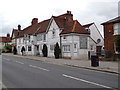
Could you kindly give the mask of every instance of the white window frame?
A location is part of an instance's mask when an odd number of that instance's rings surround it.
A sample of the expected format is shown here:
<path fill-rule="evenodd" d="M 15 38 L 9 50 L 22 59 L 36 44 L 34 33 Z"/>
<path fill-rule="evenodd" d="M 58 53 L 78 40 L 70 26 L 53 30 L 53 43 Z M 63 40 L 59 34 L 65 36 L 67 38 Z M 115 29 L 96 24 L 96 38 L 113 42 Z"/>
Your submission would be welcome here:
<path fill-rule="evenodd" d="M 37 35 L 37 41 L 42 41 L 42 35 L 40 34 L 41 35 Z"/>
<path fill-rule="evenodd" d="M 70 45 L 63 45 L 63 52 L 70 52 L 70 47 L 71 49 Z"/>
<path fill-rule="evenodd" d="M 32 46 L 28 46 L 28 50 L 29 52 L 32 51 Z M 29 49 L 30 49 L 30 50 L 29 51 Z"/>
<path fill-rule="evenodd" d="M 115 25 L 114 23 L 114 35 L 116 35 L 120 34 L 120 30 L 119 32 L 120 28 L 120 23 L 116 23 Z"/>

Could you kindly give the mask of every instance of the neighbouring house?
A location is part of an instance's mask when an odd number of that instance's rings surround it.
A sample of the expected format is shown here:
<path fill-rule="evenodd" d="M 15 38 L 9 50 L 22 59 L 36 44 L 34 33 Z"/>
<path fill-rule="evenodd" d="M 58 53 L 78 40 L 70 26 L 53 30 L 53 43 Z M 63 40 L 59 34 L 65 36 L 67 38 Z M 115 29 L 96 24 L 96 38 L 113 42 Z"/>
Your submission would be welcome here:
<path fill-rule="evenodd" d="M 20 33 L 21 27 L 22 26 L 18 25 L 18 29 L 14 29 L 13 28 L 11 37 L 12 43 L 12 51 L 14 47 L 16 47 L 17 44 L 16 43 L 17 41 L 16 36 L 17 38 L 19 31 Z"/>
<path fill-rule="evenodd" d="M 93 38 L 93 41 L 97 44 L 91 43 L 90 44 L 90 52 L 91 54 L 93 53 L 91 52 L 96 50 L 97 54 L 100 55 L 101 55 L 101 51 L 104 45 L 104 39 L 100 32 L 95 24 L 96 23 L 90 23 L 82 26 L 86 29 L 86 30 L 90 32 L 90 36 L 92 40 Z"/>
<path fill-rule="evenodd" d="M 9 32 L 6 37 L 4 36 L 5 37 L 0 37 L 0 50 L 2 50 L 3 49 L 5 45 L 10 44 L 11 44 L 11 38 Z"/>
<path fill-rule="evenodd" d="M 96 43 L 90 36 L 90 32 L 85 29 L 77 20 L 73 20 L 73 13 L 72 15 L 71 11 L 67 11 L 67 13 L 57 16 L 53 16 L 49 19 L 39 22 L 38 23 L 38 18 L 33 18 L 30 26 L 27 27 L 22 30 L 20 29 L 17 30 L 13 32 L 13 34 L 16 33 L 17 34 L 15 38 L 16 42 L 16 46 L 17 48 L 18 54 L 22 54 L 21 52 L 21 48 L 24 47 L 25 49 L 26 55 L 42 55 L 42 53 L 43 45 L 46 44 L 48 48 L 48 57 L 54 57 L 54 48 L 56 43 L 58 43 L 62 51 L 62 56 L 63 58 L 80 59 L 88 59 L 88 54 L 91 49 L 90 44 L 92 45 L 96 45 Z M 96 51 L 97 50 L 93 49 L 93 52 L 96 53 Z"/>
<path fill-rule="evenodd" d="M 111 53 L 111 57 L 112 56 L 116 53 L 118 53 L 117 49 L 116 48 L 120 47 L 120 46 L 116 46 L 115 41 L 115 37 L 119 35 L 120 35 L 120 16 L 119 16 L 115 18 L 101 24 L 102 26 L 103 24 L 104 32 L 104 47 L 106 54 L 107 52 Z"/>

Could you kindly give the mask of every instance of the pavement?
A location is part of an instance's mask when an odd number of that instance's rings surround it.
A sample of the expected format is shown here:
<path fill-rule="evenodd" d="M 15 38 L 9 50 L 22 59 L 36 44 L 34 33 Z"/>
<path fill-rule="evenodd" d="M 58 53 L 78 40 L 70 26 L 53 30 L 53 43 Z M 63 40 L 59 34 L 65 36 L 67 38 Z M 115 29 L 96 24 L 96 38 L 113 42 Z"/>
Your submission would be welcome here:
<path fill-rule="evenodd" d="M 97 67 L 92 67 L 91 64 L 91 60 L 78 60 L 64 59 L 58 59 L 45 57 L 37 56 L 28 56 L 14 55 L 10 53 L 4 53 L 1 55 L 13 56 L 17 57 L 30 59 L 33 60 L 38 60 L 39 62 L 39 60 L 44 62 L 54 64 L 60 65 L 64 65 L 80 68 L 87 69 L 99 71 L 111 73 L 118 74 L 120 74 L 119 70 L 118 69 L 118 65 L 119 61 L 99 61 L 99 66 Z"/>

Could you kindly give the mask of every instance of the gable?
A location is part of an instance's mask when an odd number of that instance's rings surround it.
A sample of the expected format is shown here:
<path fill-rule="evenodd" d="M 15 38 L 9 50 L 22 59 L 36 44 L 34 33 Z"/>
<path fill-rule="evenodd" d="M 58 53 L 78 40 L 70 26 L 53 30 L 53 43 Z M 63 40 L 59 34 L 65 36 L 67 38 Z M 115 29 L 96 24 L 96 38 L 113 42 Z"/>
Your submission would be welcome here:
<path fill-rule="evenodd" d="M 95 24 L 94 24 L 89 27 L 90 29 L 90 35 L 93 40 L 99 45 L 104 45 L 104 40 L 100 32 Z M 100 39 L 100 42 L 98 42 L 99 40 L 97 39 Z"/>

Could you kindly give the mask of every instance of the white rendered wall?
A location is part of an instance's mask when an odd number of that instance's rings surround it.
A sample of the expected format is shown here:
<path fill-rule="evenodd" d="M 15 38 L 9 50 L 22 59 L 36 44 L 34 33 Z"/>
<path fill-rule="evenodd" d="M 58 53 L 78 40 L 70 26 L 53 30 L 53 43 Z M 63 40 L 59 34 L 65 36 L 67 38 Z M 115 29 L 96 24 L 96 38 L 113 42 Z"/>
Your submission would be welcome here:
<path fill-rule="evenodd" d="M 101 41 L 98 45 L 97 43 L 98 46 L 103 46 L 104 44 L 104 40 L 100 33 L 94 23 L 93 25 L 92 25 L 89 27 L 90 31 L 90 35 L 92 39 L 96 42 L 97 42 L 97 39 L 101 39 Z"/>

